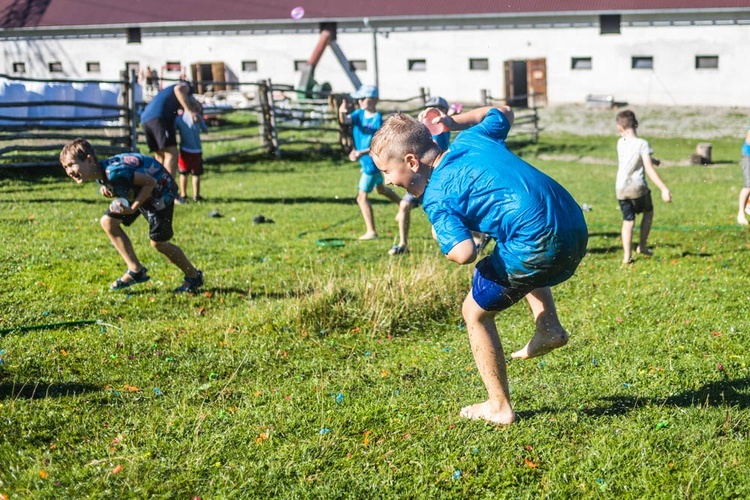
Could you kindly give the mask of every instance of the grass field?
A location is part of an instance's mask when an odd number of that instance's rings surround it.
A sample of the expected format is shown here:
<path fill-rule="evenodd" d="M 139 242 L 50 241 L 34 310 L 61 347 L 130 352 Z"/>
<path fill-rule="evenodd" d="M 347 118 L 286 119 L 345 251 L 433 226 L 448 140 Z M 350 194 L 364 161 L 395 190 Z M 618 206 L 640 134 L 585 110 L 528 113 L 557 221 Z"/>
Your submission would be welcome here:
<path fill-rule="evenodd" d="M 0 176 L 0 489 L 3 498 L 572 498 L 750 498 L 749 315 L 750 232 L 733 224 L 741 178 L 737 138 L 712 139 L 715 165 L 664 167 L 659 173 L 674 193 L 674 202 L 666 206 L 655 197 L 654 256 L 621 268 L 620 215 L 614 195 L 614 136 L 543 135 L 539 145 L 517 147 L 522 156 L 560 181 L 580 202 L 594 207 L 586 215 L 590 233 L 589 251 L 574 278 L 554 289 L 561 319 L 572 335 L 568 346 L 542 358 L 508 363 L 511 393 L 520 422 L 505 428 L 459 418 L 458 409 L 485 397 L 468 345 L 459 307 L 470 285 L 470 268 L 453 265 L 440 255 L 423 211 L 414 211 L 411 253 L 397 258 L 386 255 L 396 233 L 395 206 L 374 198 L 380 240 L 357 242 L 364 229 L 354 198 L 359 171 L 355 163 L 318 157 L 213 167 L 204 178 L 205 203 L 176 207 L 175 240 L 206 274 L 206 288 L 195 296 L 174 296 L 170 291 L 182 281 L 179 272 L 149 247 L 145 222 L 138 221 L 129 233 L 153 281 L 118 293 L 106 288 L 125 268 L 97 223 L 107 204 L 93 186 L 78 186 L 60 176 Z M 517 350 L 529 339 L 532 323 L 525 304 L 519 304 L 497 317 L 506 350 Z M 675 166 L 692 152 L 696 141 L 661 137 L 653 142 L 660 158 Z M 252 224 L 260 213 L 275 223 Z"/>

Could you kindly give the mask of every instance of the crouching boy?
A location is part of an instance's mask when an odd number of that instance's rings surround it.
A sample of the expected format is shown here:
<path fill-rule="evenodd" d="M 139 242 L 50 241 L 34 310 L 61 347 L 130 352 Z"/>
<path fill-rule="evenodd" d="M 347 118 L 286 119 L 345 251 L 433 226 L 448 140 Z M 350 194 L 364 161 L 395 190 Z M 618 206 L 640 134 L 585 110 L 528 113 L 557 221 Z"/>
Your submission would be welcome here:
<path fill-rule="evenodd" d="M 449 260 L 462 264 L 472 263 L 478 255 L 471 231 L 484 232 L 497 242 L 493 252 L 476 265 L 472 287 L 463 304 L 463 313 L 475 362 L 488 394 L 488 400 L 461 409 L 461 417 L 481 419 L 497 424 L 510 424 L 517 418 L 510 402 L 505 357 L 495 322 L 497 313 L 526 297 L 535 320 L 535 333 L 524 347 L 511 356 L 524 359 L 542 355 L 567 343 L 569 335 L 559 322 L 550 287 L 572 277 L 585 252 L 587 243 L 587 229 L 581 209 L 569 193 L 554 180 L 513 154 L 504 143 L 514 117 L 510 107 L 485 107 L 451 117 L 442 112 L 432 120 L 450 130 L 463 130 L 446 151 L 441 150 L 422 123 L 404 114 L 390 116 L 374 136 L 370 153 L 388 183 L 403 187 L 415 196 L 423 196 L 423 207 L 434 229 L 442 250 Z"/>
<path fill-rule="evenodd" d="M 121 226 L 130 226 L 141 213 L 148 220 L 151 245 L 184 273 L 184 281 L 174 292 L 196 292 L 203 284 L 203 273 L 193 266 L 181 249 L 169 241 L 173 235 L 172 221 L 177 188 L 175 181 L 162 165 L 152 158 L 138 153 L 122 153 L 100 162 L 89 142 L 79 137 L 66 144 L 60 154 L 60 161 L 67 175 L 80 184 L 89 181 L 96 181 L 101 184 L 100 193 L 109 198 L 125 198 L 128 203 L 114 202 L 100 221 L 102 228 L 127 265 L 127 272 L 110 285 L 110 290 L 118 290 L 148 281 L 147 268 L 142 265 L 135 253 L 131 241 Z"/>

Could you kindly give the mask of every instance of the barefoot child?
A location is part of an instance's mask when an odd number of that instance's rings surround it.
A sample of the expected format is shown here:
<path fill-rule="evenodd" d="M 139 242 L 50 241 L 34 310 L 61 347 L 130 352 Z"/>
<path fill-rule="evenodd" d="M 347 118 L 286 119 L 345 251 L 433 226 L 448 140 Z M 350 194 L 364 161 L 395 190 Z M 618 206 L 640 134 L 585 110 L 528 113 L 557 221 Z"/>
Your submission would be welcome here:
<path fill-rule="evenodd" d="M 471 231 L 482 231 L 497 241 L 494 251 L 476 265 L 472 288 L 463 304 L 463 313 L 475 362 L 488 394 L 488 400 L 461 409 L 461 416 L 501 424 L 510 424 L 517 419 L 510 402 L 505 357 L 495 322 L 497 313 L 526 297 L 534 316 L 536 329 L 529 343 L 511 356 L 524 359 L 542 355 L 567 343 L 568 335 L 558 319 L 550 287 L 566 280 L 572 276 L 585 253 L 587 241 L 587 229 L 581 210 L 570 194 L 555 181 L 510 152 L 505 143 L 513 118 L 513 111 L 506 106 L 498 108 L 484 107 L 451 117 L 443 113 L 432 120 L 444 125 L 450 130 L 464 130 L 445 152 L 435 143 L 426 127 L 407 115 L 399 114 L 389 117 L 373 138 L 370 154 L 388 182 L 405 188 L 415 196 L 424 195 L 423 205 L 443 251 L 449 260 L 462 264 L 472 263 L 477 258 L 477 249 Z"/>
<path fill-rule="evenodd" d="M 134 251 L 131 241 L 121 226 L 130 226 L 141 213 L 148 220 L 151 245 L 185 274 L 184 282 L 174 292 L 194 292 L 203 285 L 203 273 L 195 268 L 180 248 L 168 241 L 173 237 L 172 225 L 174 205 L 177 189 L 174 180 L 162 165 L 150 157 L 137 153 L 118 154 L 99 163 L 93 148 L 89 142 L 79 138 L 71 141 L 65 145 L 60 154 L 60 161 L 67 175 L 79 184 L 95 180 L 101 184 L 100 193 L 105 196 L 126 198 L 130 204 L 110 208 L 100 221 L 101 226 L 127 265 L 127 272 L 110 285 L 110 290 L 118 290 L 150 280 L 146 268 L 141 264 Z"/>
<path fill-rule="evenodd" d="M 633 112 L 629 110 L 625 110 L 618 113 L 616 120 L 618 132 L 621 136 L 617 143 L 618 161 L 618 170 L 616 180 L 616 193 L 623 217 L 621 236 L 624 251 L 622 264 L 632 264 L 632 240 L 636 213 L 642 213 L 639 243 L 635 251 L 646 256 L 651 256 L 653 252 L 647 247 L 647 240 L 653 220 L 653 205 L 650 190 L 646 181 L 646 174 L 660 190 L 662 201 L 669 203 L 671 199 L 671 193 L 656 171 L 651 156 L 651 148 L 648 142 L 638 137 L 636 131 L 638 123 Z"/>
<path fill-rule="evenodd" d="M 362 85 L 351 97 L 358 100 L 359 108 L 350 112 L 347 100 L 342 101 L 339 111 L 339 120 L 343 123 L 351 124 L 354 147 L 349 155 L 350 161 L 359 161 L 362 174 L 361 173 L 358 189 L 357 201 L 364 219 L 367 231 L 358 239 L 363 240 L 372 240 L 378 237 L 376 230 L 372 205 L 368 196 L 374 190 L 398 205 L 402 200 L 393 190 L 384 185 L 382 175 L 375 166 L 368 153 L 373 135 L 382 123 L 382 116 L 376 109 L 379 94 L 377 87 L 370 85 Z"/>

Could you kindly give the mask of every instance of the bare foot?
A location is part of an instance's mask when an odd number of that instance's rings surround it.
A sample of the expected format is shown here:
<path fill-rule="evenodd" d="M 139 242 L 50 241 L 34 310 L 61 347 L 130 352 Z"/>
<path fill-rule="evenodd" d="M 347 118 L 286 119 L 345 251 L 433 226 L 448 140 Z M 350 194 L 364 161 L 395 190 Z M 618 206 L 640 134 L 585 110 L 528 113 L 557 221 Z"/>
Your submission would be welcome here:
<path fill-rule="evenodd" d="M 500 410 L 495 402 L 487 401 L 462 408 L 460 415 L 462 417 L 475 420 L 483 420 L 498 425 L 505 425 L 513 423 L 516 419 L 516 415 L 512 408 L 508 405 L 507 409 Z"/>
<path fill-rule="evenodd" d="M 368 232 L 357 238 L 360 240 L 370 240 L 377 239 L 378 237 L 377 233 L 374 233 Z"/>
<path fill-rule="evenodd" d="M 645 256 L 651 256 L 653 255 L 653 251 L 649 248 L 642 248 L 639 246 L 636 247 L 636 252 Z"/>
<path fill-rule="evenodd" d="M 737 216 L 737 223 L 741 225 L 748 225 L 749 223 L 744 213 L 740 212 Z"/>
<path fill-rule="evenodd" d="M 551 351 L 567 344 L 568 338 L 568 333 L 562 328 L 553 332 L 548 331 L 544 332 L 536 331 L 534 335 L 524 348 L 511 354 L 511 358 L 526 359 L 537 357 L 546 354 Z"/>

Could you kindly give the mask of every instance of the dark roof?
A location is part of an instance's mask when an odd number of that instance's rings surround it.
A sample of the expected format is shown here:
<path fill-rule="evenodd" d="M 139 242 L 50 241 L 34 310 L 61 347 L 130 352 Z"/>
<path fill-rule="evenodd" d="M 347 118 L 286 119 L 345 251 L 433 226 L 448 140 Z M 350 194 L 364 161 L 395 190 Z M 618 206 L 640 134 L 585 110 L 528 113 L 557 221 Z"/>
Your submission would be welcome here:
<path fill-rule="evenodd" d="M 134 26 L 204 22 L 237 22 L 262 23 L 295 22 L 290 15 L 293 8 L 302 6 L 306 13 L 299 23 L 352 20 L 366 18 L 374 20 L 416 17 L 420 18 L 553 13 L 569 12 L 574 13 L 623 13 L 635 11 L 745 9 L 750 8 L 750 0 L 626 0 L 622 1 L 604 0 L 414 0 L 0 0 L 0 29 L 46 27 L 124 25 Z"/>

